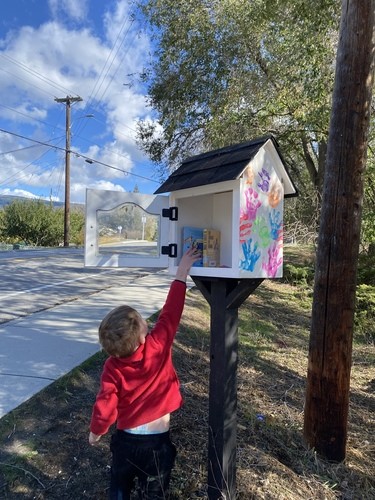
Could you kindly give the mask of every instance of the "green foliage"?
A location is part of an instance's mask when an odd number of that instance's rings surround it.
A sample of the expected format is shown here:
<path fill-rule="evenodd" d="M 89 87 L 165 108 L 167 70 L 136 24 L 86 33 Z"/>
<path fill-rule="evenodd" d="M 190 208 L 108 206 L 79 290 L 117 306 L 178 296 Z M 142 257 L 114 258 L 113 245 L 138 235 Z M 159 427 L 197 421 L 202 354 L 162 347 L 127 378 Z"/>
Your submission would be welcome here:
<path fill-rule="evenodd" d="M 362 284 L 357 287 L 356 296 L 355 328 L 355 340 L 362 340 L 367 343 L 371 344 L 375 344 L 375 286 Z"/>
<path fill-rule="evenodd" d="M 4 224 L 5 223 L 4 220 L 5 215 L 4 213 L 4 209 L 0 209 L 0 240 L 4 239 L 3 238 L 4 228 L 5 227 Z"/>
<path fill-rule="evenodd" d="M 63 209 L 56 209 L 51 205 L 39 200 L 16 200 L 6 207 L 1 211 L 0 222 L 1 237 L 4 241 L 12 243 L 19 243 L 21 242 L 38 246 L 57 246 L 62 243 L 63 239 L 64 225 L 64 213 Z M 71 243 L 83 244 L 83 235 L 84 217 L 83 213 L 76 211 L 72 211 L 71 216 Z"/>
<path fill-rule="evenodd" d="M 82 246 L 84 245 L 84 237 L 85 217 L 83 211 L 76 209 L 72 209 L 70 215 L 70 242 L 75 245 Z M 64 209 L 59 209 L 62 211 Z"/>
<path fill-rule="evenodd" d="M 314 266 L 294 265 L 288 263 L 284 265 L 283 280 L 288 283 L 295 285 L 302 285 L 306 286 L 308 285 L 312 285 L 314 280 Z"/>
<path fill-rule="evenodd" d="M 364 201 L 362 217 L 362 232 L 361 236 L 362 250 L 365 254 L 375 254 L 375 176 L 375 160 L 373 152 L 373 145 L 370 140 L 369 151 L 369 156 L 367 162 L 367 168 L 365 174 L 365 186 Z"/>
<path fill-rule="evenodd" d="M 184 159 L 192 154 L 246 140 L 272 132 L 277 138 L 291 174 L 301 194 L 284 227 L 292 240 L 306 243 L 314 242 L 319 221 L 320 199 L 324 175 L 341 4 L 340 0 L 252 0 L 138 0 L 140 11 L 153 37 L 154 56 L 142 76 L 148 88 L 149 102 L 155 113 L 155 122 L 139 121 L 138 132 L 139 145 L 158 166 L 160 177 L 164 177 Z M 365 250 L 375 239 L 375 179 L 373 127 L 374 118 L 371 119 L 369 158 L 366 175 L 362 231 L 362 242 Z"/>
<path fill-rule="evenodd" d="M 372 252 L 366 253 L 362 253 L 359 258 L 358 273 L 358 283 L 368 285 L 375 286 L 375 250 L 373 254 Z"/>
<path fill-rule="evenodd" d="M 339 0 L 321 0 L 313 4 L 304 0 L 263 1 L 231 0 L 210 1 L 200 0 L 139 0 L 139 4 L 153 34 L 153 41 L 156 48 L 153 61 L 143 74 L 149 92 L 150 103 L 156 112 L 161 128 L 149 122 L 139 123 L 139 143 L 153 160 L 160 163 L 164 161 L 174 165 L 190 153 L 243 141 L 272 131 L 277 136 L 293 169 L 299 172 L 301 161 L 307 166 L 314 185 L 318 187 L 322 180 L 322 165 L 327 137 L 340 5 Z"/>

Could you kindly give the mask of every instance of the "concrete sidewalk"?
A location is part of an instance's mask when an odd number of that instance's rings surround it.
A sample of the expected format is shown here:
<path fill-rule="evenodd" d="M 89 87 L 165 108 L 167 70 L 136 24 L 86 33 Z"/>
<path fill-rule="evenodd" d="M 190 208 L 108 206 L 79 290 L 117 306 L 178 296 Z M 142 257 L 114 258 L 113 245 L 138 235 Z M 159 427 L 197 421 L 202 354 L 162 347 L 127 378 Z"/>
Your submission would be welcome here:
<path fill-rule="evenodd" d="M 162 271 L 132 281 L 123 287 L 109 288 L 85 298 L 64 304 L 57 307 L 0 325 L 0 417 L 5 415 L 45 387 L 83 362 L 101 349 L 98 342 L 98 326 L 105 314 L 115 307 L 124 304 L 132 305 L 146 319 L 163 306 L 171 281 L 175 278 Z"/>

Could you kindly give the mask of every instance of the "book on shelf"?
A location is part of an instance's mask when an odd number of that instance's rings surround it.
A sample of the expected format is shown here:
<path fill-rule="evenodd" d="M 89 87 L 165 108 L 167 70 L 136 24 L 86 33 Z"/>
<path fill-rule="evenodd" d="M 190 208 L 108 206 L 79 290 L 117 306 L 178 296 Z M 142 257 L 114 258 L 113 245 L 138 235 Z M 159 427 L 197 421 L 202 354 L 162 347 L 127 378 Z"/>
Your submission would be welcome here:
<path fill-rule="evenodd" d="M 200 251 L 202 255 L 202 258 L 195 262 L 194 261 L 193 267 L 203 267 L 203 229 L 201 228 L 187 226 L 182 228 L 183 255 L 189 248 L 193 247 Z"/>
<path fill-rule="evenodd" d="M 192 246 L 198 249 L 202 255 L 203 258 L 193 264 L 194 267 L 220 267 L 220 231 L 207 228 L 200 228 L 187 226 L 182 228 L 183 248 L 183 254 Z"/>
<path fill-rule="evenodd" d="M 212 229 L 203 229 L 203 267 L 220 267 L 220 231 Z"/>

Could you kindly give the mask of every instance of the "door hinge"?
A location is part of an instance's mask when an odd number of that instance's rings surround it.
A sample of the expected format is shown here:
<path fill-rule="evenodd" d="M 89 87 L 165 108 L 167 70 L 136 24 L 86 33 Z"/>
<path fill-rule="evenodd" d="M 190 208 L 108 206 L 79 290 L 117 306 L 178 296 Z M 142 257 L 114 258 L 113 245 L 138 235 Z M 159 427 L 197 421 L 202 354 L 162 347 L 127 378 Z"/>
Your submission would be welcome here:
<path fill-rule="evenodd" d="M 162 216 L 168 218 L 170 219 L 168 220 L 177 221 L 178 219 L 178 207 L 175 206 L 175 207 L 166 208 L 162 209 Z"/>
<path fill-rule="evenodd" d="M 176 258 L 177 256 L 177 244 L 173 243 L 174 244 L 171 244 L 164 246 L 161 247 L 161 252 L 163 255 L 167 255 L 172 258 Z"/>

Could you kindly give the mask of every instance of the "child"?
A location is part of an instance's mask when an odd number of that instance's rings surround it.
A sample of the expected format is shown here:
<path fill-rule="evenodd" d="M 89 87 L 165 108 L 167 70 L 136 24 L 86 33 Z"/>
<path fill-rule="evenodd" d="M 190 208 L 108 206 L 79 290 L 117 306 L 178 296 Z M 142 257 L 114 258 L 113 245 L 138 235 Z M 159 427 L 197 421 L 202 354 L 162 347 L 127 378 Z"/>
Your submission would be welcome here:
<path fill-rule="evenodd" d="M 117 420 L 117 429 L 111 440 L 112 464 L 109 499 L 128 500 L 137 476 L 141 499 L 165 499 L 176 454 L 176 449 L 170 439 L 169 432 L 170 413 L 181 407 L 182 403 L 178 379 L 173 366 L 171 353 L 173 341 L 179 324 L 185 301 L 186 281 L 190 268 L 202 256 L 192 247 L 182 257 L 163 308 L 153 329 L 148 333 L 147 323 L 135 309 L 125 305 L 116 308 L 106 315 L 99 326 L 99 339 L 103 348 L 110 356 L 105 362 L 101 378 L 101 386 L 94 405 L 90 427 L 89 442 L 92 446 L 107 432 L 112 424 Z"/>

